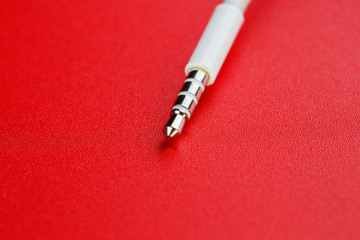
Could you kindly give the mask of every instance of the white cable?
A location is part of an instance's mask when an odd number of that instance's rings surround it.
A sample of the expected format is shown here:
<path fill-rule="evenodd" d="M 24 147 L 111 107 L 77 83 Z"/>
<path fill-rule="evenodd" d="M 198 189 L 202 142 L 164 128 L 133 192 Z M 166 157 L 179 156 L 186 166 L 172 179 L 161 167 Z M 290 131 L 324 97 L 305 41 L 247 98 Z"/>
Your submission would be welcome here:
<path fill-rule="evenodd" d="M 224 3 L 232 4 L 233 5 L 239 8 L 243 13 L 245 12 L 247 7 L 250 2 L 250 0 L 225 0 Z"/>
<path fill-rule="evenodd" d="M 244 12 L 249 4 L 250 0 L 226 0 L 217 6 L 198 44 L 185 68 L 185 72 L 188 77 L 180 94 L 172 110 L 172 116 L 165 128 L 165 132 L 166 136 L 171 138 L 180 135 L 186 120 L 190 118 L 206 86 L 213 84 L 234 41 L 244 21 Z"/>
<path fill-rule="evenodd" d="M 230 49 L 244 21 L 243 11 L 245 10 L 250 1 L 248 0 L 226 0 L 225 2 L 217 6 L 195 50 L 188 63 L 185 68 L 186 76 L 193 69 L 202 69 L 209 74 L 209 78 L 208 85 L 213 84 Z"/>

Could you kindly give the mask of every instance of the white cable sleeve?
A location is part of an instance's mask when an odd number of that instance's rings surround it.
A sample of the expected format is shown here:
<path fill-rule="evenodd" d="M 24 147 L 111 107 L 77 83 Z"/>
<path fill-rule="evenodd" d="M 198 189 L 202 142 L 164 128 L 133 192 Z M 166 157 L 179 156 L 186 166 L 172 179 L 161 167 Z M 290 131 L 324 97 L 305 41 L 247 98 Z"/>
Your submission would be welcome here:
<path fill-rule="evenodd" d="M 194 69 L 201 69 L 207 72 L 209 76 L 209 81 L 207 85 L 211 85 L 215 80 L 226 57 L 244 21 L 243 11 L 245 10 L 250 0 L 226 0 L 225 2 L 217 6 L 200 40 L 194 52 L 185 68 L 185 73 L 187 74 Z"/>

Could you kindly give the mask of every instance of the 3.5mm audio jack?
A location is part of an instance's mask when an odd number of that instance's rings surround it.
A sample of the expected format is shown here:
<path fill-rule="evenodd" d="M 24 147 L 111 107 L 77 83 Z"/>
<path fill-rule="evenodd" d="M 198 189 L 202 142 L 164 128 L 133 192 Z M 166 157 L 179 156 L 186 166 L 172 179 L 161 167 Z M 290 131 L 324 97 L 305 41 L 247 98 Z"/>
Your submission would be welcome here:
<path fill-rule="evenodd" d="M 178 95 L 177 101 L 172 109 L 172 115 L 170 119 L 165 128 L 165 132 L 166 136 L 172 138 L 178 136 L 181 132 L 183 128 L 185 123 L 191 116 L 199 100 L 207 85 L 208 80 L 208 76 L 206 72 L 199 69 L 195 69 L 190 72 L 187 78 L 181 91 Z"/>
<path fill-rule="evenodd" d="M 185 68 L 185 72 L 187 76 L 183 87 L 172 110 L 172 115 L 169 121 L 165 127 L 165 133 L 167 137 L 172 138 L 179 136 L 183 129 L 185 122 L 190 118 L 194 111 L 206 86 L 213 84 L 228 53 L 244 21 L 243 13 L 251 0 L 225 0 L 224 3 L 218 5 L 215 10 L 194 52 Z"/>

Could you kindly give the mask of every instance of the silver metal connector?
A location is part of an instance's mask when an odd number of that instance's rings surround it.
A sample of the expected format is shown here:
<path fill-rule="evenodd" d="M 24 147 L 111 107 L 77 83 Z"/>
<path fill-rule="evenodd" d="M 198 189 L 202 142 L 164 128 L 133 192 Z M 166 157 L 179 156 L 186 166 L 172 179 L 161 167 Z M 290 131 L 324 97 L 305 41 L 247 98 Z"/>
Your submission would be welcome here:
<path fill-rule="evenodd" d="M 169 121 L 165 127 L 165 133 L 167 137 L 172 138 L 180 135 L 185 124 L 186 120 L 190 119 L 191 116 L 199 100 L 207 85 L 208 79 L 208 74 L 204 71 L 200 69 L 193 69 L 189 74 L 185 81 L 184 85 L 181 91 L 178 95 L 178 97 L 172 110 L 172 115 Z"/>

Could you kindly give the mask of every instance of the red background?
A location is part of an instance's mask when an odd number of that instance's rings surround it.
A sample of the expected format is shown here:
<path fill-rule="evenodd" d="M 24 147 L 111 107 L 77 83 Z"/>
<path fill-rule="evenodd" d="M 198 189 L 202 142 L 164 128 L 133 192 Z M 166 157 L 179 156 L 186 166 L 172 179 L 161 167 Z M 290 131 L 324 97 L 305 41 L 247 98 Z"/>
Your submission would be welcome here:
<path fill-rule="evenodd" d="M 39 0 L 35 1 L 2 1 L 0 11 L 0 88 L 1 92 L 0 135 L 0 239 L 291 239 L 360 239 L 360 0 L 299 1 L 277 0 L 253 0 L 245 15 L 246 21 L 214 85 L 208 88 L 181 138 L 175 142 L 166 142 L 161 130 L 168 120 L 172 105 L 184 81 L 183 69 L 218 1 L 198 0 L 58 1 Z"/>

